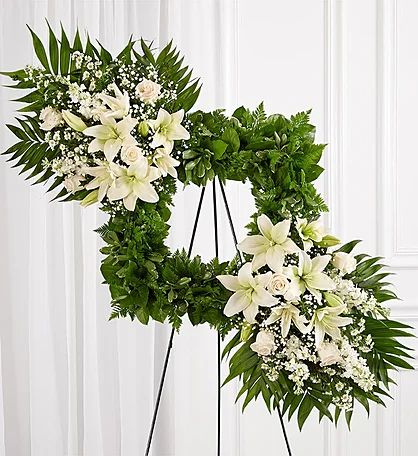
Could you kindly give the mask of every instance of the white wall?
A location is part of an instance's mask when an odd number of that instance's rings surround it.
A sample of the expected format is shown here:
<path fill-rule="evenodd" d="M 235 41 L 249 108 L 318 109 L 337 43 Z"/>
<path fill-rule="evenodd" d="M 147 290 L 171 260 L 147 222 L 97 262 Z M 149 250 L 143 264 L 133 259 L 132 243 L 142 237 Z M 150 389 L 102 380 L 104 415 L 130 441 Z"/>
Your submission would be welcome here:
<path fill-rule="evenodd" d="M 415 107 L 418 101 L 418 27 L 418 2 L 411 0 L 164 0 L 160 1 L 88 0 L 2 0 L 0 67 L 8 69 L 25 64 L 31 57 L 28 34 L 24 34 L 24 20 L 41 30 L 44 15 L 56 26 L 61 18 L 69 28 L 78 23 L 115 49 L 133 32 L 165 42 L 172 35 L 205 83 L 199 107 L 210 109 L 223 105 L 229 110 L 244 103 L 253 107 L 263 99 L 269 112 L 292 113 L 313 107 L 312 120 L 318 127 L 318 140 L 329 143 L 324 161 L 327 170 L 320 183 L 330 205 L 329 226 L 343 239 L 362 238 L 365 251 L 386 256 L 390 265 L 397 273 L 396 282 L 401 301 L 393 304 L 393 315 L 418 326 L 418 302 L 413 286 L 418 277 L 418 254 L 415 176 L 418 160 L 415 148 Z M 48 203 L 42 188 L 30 188 L 2 163 L 0 167 L 0 235 L 5 248 L 0 256 L 0 329 L 1 341 L 0 456 L 59 456 L 63 455 L 110 456 L 142 454 L 168 330 L 159 324 L 145 328 L 129 321 L 107 322 L 108 297 L 98 274 L 97 238 L 91 230 L 101 222 L 95 211 Z M 191 328 L 187 324 L 176 340 L 156 435 L 154 456 L 215 455 L 216 423 L 216 336 L 207 328 Z M 396 401 L 387 408 L 372 409 L 370 421 L 360 409 L 353 419 L 352 432 L 310 418 L 301 435 L 294 422 L 288 426 L 294 455 L 359 456 L 414 456 L 418 443 L 414 418 L 418 413 L 417 371 L 399 373 L 399 387 L 394 390 Z M 268 414 L 262 403 L 250 406 L 243 416 L 233 401 L 237 386 L 228 384 L 223 393 L 223 456 L 286 455 L 278 418 Z M 171 238 L 172 246 L 186 246 L 191 230 L 191 207 L 196 204 L 197 191 L 190 189 L 178 196 Z M 248 189 L 229 183 L 228 192 L 240 237 L 253 207 Z M 195 251 L 211 258 L 210 192 L 203 210 L 207 220 L 198 235 Z M 221 214 L 221 257 L 230 258 L 234 251 L 225 216 Z M 11 116 L 10 93 L 2 90 L 1 123 Z M 12 140 L 3 130 L 2 145 Z"/>

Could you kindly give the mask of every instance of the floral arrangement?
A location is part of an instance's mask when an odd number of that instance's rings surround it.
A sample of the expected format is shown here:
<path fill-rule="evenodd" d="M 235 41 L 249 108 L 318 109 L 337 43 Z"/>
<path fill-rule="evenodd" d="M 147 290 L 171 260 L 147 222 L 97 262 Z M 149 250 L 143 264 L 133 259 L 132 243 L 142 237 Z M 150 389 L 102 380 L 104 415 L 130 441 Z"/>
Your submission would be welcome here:
<path fill-rule="evenodd" d="M 412 356 L 398 338 L 411 336 L 407 326 L 390 318 L 386 302 L 397 298 L 387 281 L 381 258 L 351 253 L 359 240 L 340 246 L 340 241 L 325 230 L 319 216 L 328 209 L 312 183 L 324 170 L 318 165 L 325 146 L 314 142 L 315 129 L 309 122 L 309 111 L 288 118 L 278 114 L 267 116 L 262 104 L 253 112 L 241 106 L 229 118 L 222 110 L 190 113 L 201 88 L 171 42 L 157 54 L 145 41 L 130 41 L 115 58 L 100 44 L 94 45 L 88 37 L 83 44 L 78 31 L 71 43 L 63 29 L 59 40 L 49 27 L 49 53 L 32 30 L 34 49 L 42 67 L 29 67 L 5 74 L 17 83 L 12 87 L 28 91 L 18 101 L 24 103 L 16 124 L 7 126 L 19 140 L 4 153 L 37 183 L 49 183 L 48 191 L 55 191 L 54 200 L 79 201 L 83 207 L 96 203 L 110 216 L 108 222 L 97 230 L 105 243 L 101 270 L 112 296 L 112 318 L 128 316 L 146 325 L 150 319 L 169 323 L 178 330 L 185 315 L 194 325 L 208 323 L 223 336 L 235 331 L 223 354 L 229 357 L 230 374 L 225 382 L 240 376 L 242 383 L 243 407 L 261 395 L 269 409 L 278 408 L 291 417 L 296 411 L 300 428 L 315 407 L 321 416 L 337 421 L 342 411 L 349 423 L 355 400 L 368 410 L 370 401 L 383 404 L 382 396 L 389 396 L 390 370 L 411 367 L 406 360 Z M 191 257 L 183 250 L 171 252 L 166 244 L 173 196 L 178 182 L 203 186 L 214 179 L 251 182 L 257 210 L 248 226 L 249 235 L 237 246 L 241 254 L 223 264 L 216 258 L 205 264 L 199 256 Z"/>

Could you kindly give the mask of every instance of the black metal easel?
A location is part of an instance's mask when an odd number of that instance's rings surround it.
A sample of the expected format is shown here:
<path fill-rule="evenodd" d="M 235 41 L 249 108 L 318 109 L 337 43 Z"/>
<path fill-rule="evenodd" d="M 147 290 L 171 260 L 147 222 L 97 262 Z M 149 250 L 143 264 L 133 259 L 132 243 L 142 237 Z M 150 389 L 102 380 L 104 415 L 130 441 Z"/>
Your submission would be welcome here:
<path fill-rule="evenodd" d="M 175 331 L 173 327 L 170 335 L 158 390 L 145 453 L 145 456 L 149 456 L 161 399 L 174 338 Z M 217 379 L 217 456 L 221 456 L 221 338 L 218 332 L 217 341 L 217 358 L 218 364 Z M 220 180 L 218 180 L 224 204 L 233 239 L 241 263 L 243 263 L 242 255 L 237 246 L 238 242 L 224 186 Z M 218 219 L 216 189 L 216 179 L 214 179 L 212 185 L 214 233 L 215 257 L 219 256 Z M 202 187 L 199 201 L 188 251 L 188 255 L 190 258 L 194 243 L 206 187 Z M 278 407 L 278 412 L 282 430 L 286 445 L 288 456 L 292 456 L 291 450 L 282 415 Z"/>

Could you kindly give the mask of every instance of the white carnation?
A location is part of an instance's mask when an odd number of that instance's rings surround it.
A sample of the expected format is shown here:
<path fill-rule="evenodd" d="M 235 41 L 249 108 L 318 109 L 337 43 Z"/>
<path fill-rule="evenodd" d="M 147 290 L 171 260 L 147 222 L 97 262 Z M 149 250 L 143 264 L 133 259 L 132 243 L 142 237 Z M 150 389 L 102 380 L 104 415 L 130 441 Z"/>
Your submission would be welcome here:
<path fill-rule="evenodd" d="M 49 106 L 42 109 L 39 117 L 42 122 L 40 126 L 41 129 L 47 131 L 51 130 L 57 126 L 61 123 L 63 119 L 61 113 L 57 110 Z"/>
<path fill-rule="evenodd" d="M 342 358 L 339 350 L 337 346 L 334 342 L 322 342 L 317 350 L 319 358 L 321 362 L 321 367 L 329 366 L 341 362 Z"/>

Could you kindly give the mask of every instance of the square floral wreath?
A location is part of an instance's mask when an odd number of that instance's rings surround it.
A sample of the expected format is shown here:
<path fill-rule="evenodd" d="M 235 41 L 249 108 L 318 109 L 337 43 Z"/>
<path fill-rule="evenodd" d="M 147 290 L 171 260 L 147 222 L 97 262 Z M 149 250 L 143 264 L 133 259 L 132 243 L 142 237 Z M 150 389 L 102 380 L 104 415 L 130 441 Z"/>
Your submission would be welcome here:
<path fill-rule="evenodd" d="M 101 45 L 81 40 L 78 30 L 71 44 L 63 29 L 59 40 L 50 27 L 47 51 L 38 36 L 31 30 L 35 52 L 42 66 L 3 73 L 18 83 L 11 87 L 25 89 L 17 125 L 7 125 L 19 140 L 4 153 L 38 183 L 49 183 L 48 191 L 55 191 L 55 200 L 78 201 L 83 206 L 99 203 L 110 219 L 98 231 L 105 243 L 101 271 L 112 295 L 112 318 L 128 316 L 146 325 L 150 319 L 171 324 L 177 330 L 186 314 L 193 325 L 208 323 L 223 336 L 235 332 L 223 354 L 230 355 L 228 381 L 240 376 L 242 384 L 238 397 L 244 395 L 243 407 L 261 395 L 267 407 L 297 415 L 300 428 L 315 407 L 321 420 L 324 416 L 336 422 L 343 411 L 349 424 L 356 399 L 368 412 L 370 401 L 383 404 L 382 396 L 389 396 L 390 371 L 399 368 L 411 369 L 409 348 L 397 339 L 412 336 L 407 325 L 390 319 L 386 301 L 397 299 L 387 280 L 380 257 L 351 253 L 359 240 L 340 246 L 340 241 L 325 230 L 318 218 L 328 208 L 311 183 L 324 171 L 318 164 L 325 146 L 314 142 L 315 129 L 309 122 L 309 112 L 298 113 L 289 119 L 279 114 L 266 116 L 262 103 L 254 112 L 240 106 L 229 118 L 222 110 L 190 113 L 201 88 L 171 42 L 157 54 L 142 40 L 129 42 L 116 58 Z M 257 210 L 248 226 L 249 235 L 237 246 L 241 254 L 222 264 L 216 258 L 205 264 L 199 256 L 191 257 L 183 250 L 171 252 L 165 243 L 169 230 L 170 210 L 178 181 L 203 187 L 213 179 L 251 182 Z"/>

